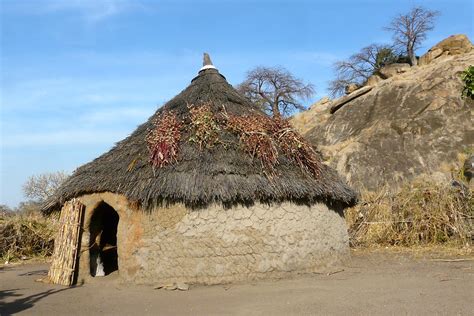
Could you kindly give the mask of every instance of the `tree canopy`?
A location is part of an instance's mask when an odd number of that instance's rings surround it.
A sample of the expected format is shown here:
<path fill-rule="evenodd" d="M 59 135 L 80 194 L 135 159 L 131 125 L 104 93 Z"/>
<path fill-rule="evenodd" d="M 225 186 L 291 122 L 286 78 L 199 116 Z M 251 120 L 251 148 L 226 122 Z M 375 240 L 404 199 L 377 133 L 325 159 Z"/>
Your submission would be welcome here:
<path fill-rule="evenodd" d="M 440 14 L 438 11 L 429 10 L 419 6 L 412 8 L 407 14 L 400 14 L 392 20 L 389 26 L 385 27 L 385 30 L 392 32 L 393 40 L 395 46 L 403 50 L 410 59 L 411 66 L 417 66 L 417 60 L 415 51 L 426 38 L 428 32 L 434 29 L 436 17 Z"/>
<path fill-rule="evenodd" d="M 392 47 L 387 45 L 372 44 L 361 49 L 359 52 L 352 55 L 346 60 L 337 61 L 333 66 L 336 77 L 334 80 L 330 81 L 328 90 L 332 96 L 338 96 L 343 94 L 345 90 L 345 87 L 351 84 L 362 85 L 366 82 L 369 77 L 377 73 L 382 67 L 397 61 L 399 57 Z"/>
<path fill-rule="evenodd" d="M 271 114 L 275 117 L 279 117 L 288 115 L 295 109 L 303 110 L 305 108 L 300 101 L 310 98 L 314 93 L 314 86 L 309 83 L 305 83 L 300 79 L 297 78 L 286 69 L 281 67 L 257 67 L 247 73 L 246 80 L 236 87 L 238 91 L 242 93 L 265 111 Z"/>
<path fill-rule="evenodd" d="M 65 172 L 59 171 L 60 172 L 45 173 L 31 176 L 23 186 L 24 195 L 29 198 L 38 202 L 41 202 L 46 200 L 53 195 L 58 188 L 68 176 Z"/>

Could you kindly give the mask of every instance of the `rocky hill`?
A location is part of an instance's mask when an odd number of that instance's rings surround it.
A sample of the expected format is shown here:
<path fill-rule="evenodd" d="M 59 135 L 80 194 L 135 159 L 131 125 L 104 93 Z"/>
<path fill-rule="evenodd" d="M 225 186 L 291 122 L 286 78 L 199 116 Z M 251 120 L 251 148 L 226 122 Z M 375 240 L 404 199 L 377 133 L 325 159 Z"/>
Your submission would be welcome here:
<path fill-rule="evenodd" d="M 385 80 L 378 78 L 370 82 L 370 86 L 363 87 L 337 100 L 325 100 L 315 104 L 307 111 L 296 115 L 292 120 L 293 125 L 321 150 L 328 163 L 337 169 L 354 187 L 372 189 L 384 184 L 396 185 L 419 174 L 428 174 L 438 178 L 443 177 L 449 180 L 449 165 L 458 163 L 457 158 L 460 153 L 472 152 L 474 147 L 474 134 L 473 123 L 474 101 L 461 98 L 462 83 L 460 79 L 461 72 L 474 63 L 474 51 L 471 44 L 465 36 L 455 36 L 444 40 L 428 51 L 429 56 L 422 57 L 422 65 L 415 67 L 393 66 Z M 451 45 L 446 45 L 447 40 Z"/>

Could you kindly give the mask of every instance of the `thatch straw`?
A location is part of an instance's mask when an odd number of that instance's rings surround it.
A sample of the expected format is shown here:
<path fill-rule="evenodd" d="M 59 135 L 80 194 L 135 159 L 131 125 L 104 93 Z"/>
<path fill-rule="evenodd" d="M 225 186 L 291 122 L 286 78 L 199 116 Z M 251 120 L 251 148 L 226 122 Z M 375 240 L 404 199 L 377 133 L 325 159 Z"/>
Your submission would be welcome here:
<path fill-rule="evenodd" d="M 191 85 L 161 108 L 145 123 L 111 150 L 93 161 L 79 168 L 60 188 L 57 193 L 44 207 L 46 213 L 59 209 L 65 201 L 84 194 L 107 191 L 125 195 L 130 201 L 139 203 L 145 209 L 150 209 L 157 205 L 180 202 L 191 208 L 200 208 L 215 203 L 230 206 L 237 204 L 250 205 L 256 202 L 267 203 L 289 201 L 311 205 L 322 201 L 328 203 L 347 206 L 356 203 L 357 194 L 342 181 L 335 171 L 323 164 L 317 177 L 310 176 L 302 170 L 298 162 L 281 154 L 275 166 L 275 175 L 269 178 L 260 161 L 251 157 L 240 145 L 238 136 L 227 130 L 218 130 L 220 143 L 213 146 L 203 146 L 202 134 L 196 142 L 190 141 L 196 132 L 190 109 L 206 105 L 217 117 L 224 109 L 228 114 L 241 116 L 264 115 L 257 107 L 233 88 L 216 69 L 207 69 L 200 72 Z M 149 131 L 154 130 L 157 119 L 165 112 L 173 113 L 185 128 L 181 131 L 178 156 L 176 162 L 155 168 L 150 163 L 146 137 Z"/>

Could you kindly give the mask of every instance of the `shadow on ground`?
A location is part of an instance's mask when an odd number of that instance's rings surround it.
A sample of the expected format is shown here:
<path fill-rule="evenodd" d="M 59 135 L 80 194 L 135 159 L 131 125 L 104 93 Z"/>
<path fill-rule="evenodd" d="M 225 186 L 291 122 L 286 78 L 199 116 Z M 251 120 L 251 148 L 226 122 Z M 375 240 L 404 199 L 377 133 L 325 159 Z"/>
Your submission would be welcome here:
<path fill-rule="evenodd" d="M 16 289 L 0 290 L 0 316 L 8 315 L 12 315 L 24 311 L 33 307 L 39 301 L 51 295 L 71 289 L 72 288 L 55 289 L 51 289 L 38 293 L 24 297 L 23 298 L 21 292 L 23 289 Z M 5 299 L 14 297 L 20 297 L 11 302 L 4 303 Z"/>
<path fill-rule="evenodd" d="M 17 275 L 19 276 L 47 276 L 48 274 L 48 270 L 46 269 L 39 269 L 41 270 L 36 270 L 27 272 L 20 274 Z"/>

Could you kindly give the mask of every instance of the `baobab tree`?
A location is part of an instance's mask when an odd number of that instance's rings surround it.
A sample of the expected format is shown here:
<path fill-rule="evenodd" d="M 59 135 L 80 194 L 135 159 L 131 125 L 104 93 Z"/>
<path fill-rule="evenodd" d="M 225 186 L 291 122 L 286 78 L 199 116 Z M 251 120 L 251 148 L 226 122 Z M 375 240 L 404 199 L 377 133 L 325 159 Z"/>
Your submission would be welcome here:
<path fill-rule="evenodd" d="M 362 85 L 366 82 L 369 77 L 377 73 L 382 67 L 397 61 L 399 57 L 392 47 L 385 45 L 372 44 L 361 49 L 358 53 L 351 55 L 348 59 L 335 62 L 333 66 L 336 77 L 335 79 L 329 82 L 329 92 L 333 97 L 341 95 L 344 93 L 346 86 L 351 84 Z"/>
<path fill-rule="evenodd" d="M 280 67 L 257 67 L 247 73 L 246 80 L 237 86 L 237 90 L 249 98 L 253 102 L 261 107 L 262 109 L 276 117 L 281 117 L 289 114 L 295 109 L 304 110 L 305 108 L 301 103 L 302 100 L 310 98 L 314 93 L 314 88 L 312 84 L 305 84 L 301 79 L 295 78 L 287 69 Z"/>
<path fill-rule="evenodd" d="M 428 32 L 434 29 L 434 23 L 436 18 L 439 14 L 439 12 L 426 9 L 422 7 L 414 7 L 411 11 L 406 14 L 400 14 L 394 18 L 389 26 L 384 29 L 393 33 L 394 45 L 404 50 L 409 58 L 412 66 L 417 66 L 417 61 L 415 51 L 426 38 Z"/>

